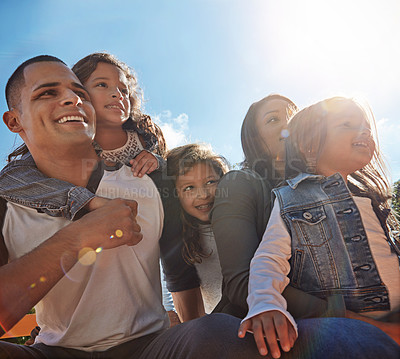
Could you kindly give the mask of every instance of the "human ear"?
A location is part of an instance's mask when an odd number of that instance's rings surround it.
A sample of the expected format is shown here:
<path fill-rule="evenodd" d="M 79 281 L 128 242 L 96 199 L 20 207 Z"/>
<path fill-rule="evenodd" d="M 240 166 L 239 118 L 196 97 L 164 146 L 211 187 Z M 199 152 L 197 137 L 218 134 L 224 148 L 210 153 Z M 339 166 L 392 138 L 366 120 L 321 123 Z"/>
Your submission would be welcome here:
<path fill-rule="evenodd" d="M 14 109 L 10 109 L 12 110 L 6 111 L 3 115 L 3 121 L 11 132 L 18 133 L 20 133 L 23 129 L 20 123 L 18 111 Z"/>

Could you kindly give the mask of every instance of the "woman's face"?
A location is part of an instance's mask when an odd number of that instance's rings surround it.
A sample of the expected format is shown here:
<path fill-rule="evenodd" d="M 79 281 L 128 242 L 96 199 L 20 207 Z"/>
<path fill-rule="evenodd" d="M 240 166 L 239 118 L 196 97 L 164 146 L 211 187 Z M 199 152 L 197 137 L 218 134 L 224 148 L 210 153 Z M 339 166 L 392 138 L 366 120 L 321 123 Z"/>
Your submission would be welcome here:
<path fill-rule="evenodd" d="M 116 125 L 121 126 L 121 123 L 128 119 L 130 112 L 130 106 L 128 82 L 124 73 L 116 66 L 106 63 L 99 62 L 95 70 L 90 76 L 84 84 L 90 94 L 91 100 L 96 112 L 97 124 L 102 126 L 107 125 Z"/>
<path fill-rule="evenodd" d="M 264 148 L 268 150 L 273 160 L 284 160 L 285 150 L 284 140 L 287 136 L 286 130 L 288 118 L 291 114 L 291 110 L 287 101 L 282 99 L 271 99 L 263 101 L 258 107 L 255 117 L 255 125 Z"/>

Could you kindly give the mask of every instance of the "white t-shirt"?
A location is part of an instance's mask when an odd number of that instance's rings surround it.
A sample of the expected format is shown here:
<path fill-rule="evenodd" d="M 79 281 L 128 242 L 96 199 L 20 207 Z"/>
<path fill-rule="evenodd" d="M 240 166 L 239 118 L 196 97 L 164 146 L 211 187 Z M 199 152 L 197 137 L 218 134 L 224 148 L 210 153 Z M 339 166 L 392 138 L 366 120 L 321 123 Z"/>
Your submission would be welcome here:
<path fill-rule="evenodd" d="M 222 273 L 216 245 L 213 233 L 210 225 L 204 225 L 199 227 L 201 232 L 200 239 L 200 244 L 205 254 L 211 254 L 207 257 L 203 258 L 201 263 L 196 263 L 195 266 L 200 279 L 200 288 L 205 308 L 205 312 L 209 315 L 220 301 L 222 293 Z"/>
<path fill-rule="evenodd" d="M 37 321 L 42 330 L 36 340 L 48 345 L 68 347 L 89 351 L 97 350 L 102 351 L 135 338 L 143 336 L 168 327 L 169 323 L 168 317 L 162 305 L 159 263 L 159 240 L 162 231 L 163 211 L 159 194 L 152 180 L 147 176 L 140 178 L 133 176 L 129 167 L 123 166 L 117 171 L 105 171 L 96 193 L 100 196 L 111 198 L 121 197 L 127 199 L 135 199 L 138 203 L 138 213 L 137 220 L 142 229 L 143 240 L 135 246 L 123 246 L 102 251 L 97 254 L 93 264 L 76 263 L 36 306 Z M 70 222 L 66 219 L 50 217 L 35 210 L 11 203 L 7 203 L 8 208 L 6 213 L 3 230 L 4 239 L 9 253 L 10 261 L 29 252 Z"/>
<path fill-rule="evenodd" d="M 297 329 L 294 319 L 286 309 L 286 302 L 281 294 L 289 282 L 288 274 L 290 270 L 289 260 L 291 256 L 291 239 L 286 226 L 281 217 L 279 203 L 276 199 L 265 233 L 262 240 L 251 262 L 249 281 L 249 294 L 247 300 L 249 307 L 249 312 L 244 320 L 266 311 L 277 310 L 286 315 L 293 325 Z M 353 197 L 358 208 L 364 225 L 373 257 L 382 280 L 388 290 L 391 310 L 396 310 L 400 305 L 400 275 L 398 259 L 396 254 L 392 253 L 386 240 L 384 232 L 374 212 L 369 198 Z M 388 312 L 376 311 L 361 314 L 376 318 Z"/>

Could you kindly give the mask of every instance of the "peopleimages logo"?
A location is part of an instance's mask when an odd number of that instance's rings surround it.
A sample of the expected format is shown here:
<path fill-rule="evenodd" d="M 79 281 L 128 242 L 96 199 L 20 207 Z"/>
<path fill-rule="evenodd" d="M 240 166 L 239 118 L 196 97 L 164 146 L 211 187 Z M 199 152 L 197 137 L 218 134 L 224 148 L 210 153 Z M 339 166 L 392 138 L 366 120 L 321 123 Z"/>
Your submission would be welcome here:
<path fill-rule="evenodd" d="M 110 187 L 105 188 L 99 188 L 95 194 L 102 197 L 111 198 L 124 198 L 129 199 L 148 198 L 152 198 L 155 196 L 160 197 L 160 195 L 163 199 L 173 197 L 178 198 L 176 191 L 169 188 L 165 188 L 157 189 L 156 187 L 148 188 L 130 188 Z M 228 197 L 229 190 L 226 188 L 216 188 L 215 198 L 223 198 Z"/>

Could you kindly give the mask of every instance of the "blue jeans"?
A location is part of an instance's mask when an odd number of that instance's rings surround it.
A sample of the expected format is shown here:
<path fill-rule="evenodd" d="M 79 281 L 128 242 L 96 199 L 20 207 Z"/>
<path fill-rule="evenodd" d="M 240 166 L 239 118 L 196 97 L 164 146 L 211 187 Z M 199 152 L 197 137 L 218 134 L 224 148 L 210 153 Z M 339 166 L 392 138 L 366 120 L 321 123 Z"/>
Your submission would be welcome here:
<path fill-rule="evenodd" d="M 244 339 L 239 339 L 237 335 L 240 319 L 224 314 L 217 313 L 178 325 L 170 329 L 130 341 L 102 352 L 88 352 L 58 347 L 50 347 L 43 344 L 35 344 L 29 347 L 0 342 L 0 358 L 33 358 L 37 359 L 48 358 L 112 358 L 119 359 L 123 358 L 142 359 L 232 359 L 263 358 L 258 353 L 253 336 L 248 333 Z M 400 352 L 400 347 L 382 331 L 372 325 L 356 320 L 341 318 L 317 318 L 298 320 L 299 336 L 294 347 L 289 353 L 283 353 L 281 358 L 286 359 L 302 358 L 306 359 L 361 358 L 366 359 L 373 358 L 398 359 Z"/>

